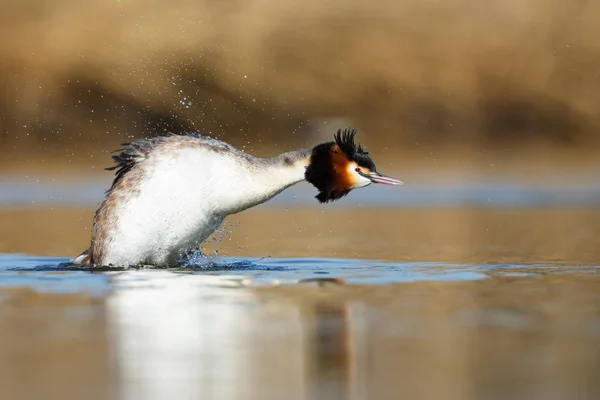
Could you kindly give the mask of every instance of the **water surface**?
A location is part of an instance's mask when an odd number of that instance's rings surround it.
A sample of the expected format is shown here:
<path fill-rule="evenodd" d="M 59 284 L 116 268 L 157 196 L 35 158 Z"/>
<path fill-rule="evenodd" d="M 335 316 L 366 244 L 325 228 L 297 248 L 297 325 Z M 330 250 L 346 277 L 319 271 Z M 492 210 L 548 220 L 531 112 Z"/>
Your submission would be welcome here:
<path fill-rule="evenodd" d="M 576 266 L 544 264 L 518 265 L 509 264 L 493 265 L 478 265 L 425 262 L 398 263 L 370 260 L 300 258 L 302 259 L 268 258 L 256 259 L 205 257 L 190 261 L 184 268 L 163 268 L 152 266 L 135 268 L 85 267 L 71 265 L 68 258 L 32 257 L 16 254 L 0 254 L 0 288 L 26 288 L 45 293 L 86 293 L 93 296 L 104 296 L 108 291 L 130 286 L 156 288 L 172 280 L 186 281 L 191 286 L 249 287 L 308 284 L 382 285 L 411 282 L 449 282 L 477 280 L 502 276 L 509 277 L 535 277 L 543 275 L 576 274 L 583 277 L 587 274 L 593 277 L 599 272 L 600 266 L 590 265 L 580 265 Z"/>
<path fill-rule="evenodd" d="M 47 394 L 47 388 L 55 386 L 74 398 L 213 398 L 226 399 L 395 398 L 399 395 L 422 398 L 568 398 L 576 392 L 579 398 L 595 398 L 600 392 L 596 372 L 600 366 L 600 283 L 598 266 L 530 265 L 482 265 L 430 263 L 396 263 L 362 260 L 318 259 L 219 259 L 205 268 L 167 269 L 147 268 L 115 271 L 71 270 L 63 259 L 3 255 L 0 259 L 0 338 L 5 344 L 0 369 L 11 398 L 35 398 Z M 11 365 L 28 354 L 28 373 L 48 379 L 47 386 L 29 386 L 20 369 Z M 93 374 L 80 374 L 81 365 L 93 365 Z"/>
<path fill-rule="evenodd" d="M 0 305 L 0 384 L 5 398 L 161 399 L 165 398 L 272 399 L 394 399 L 398 398 L 491 399 L 594 399 L 600 397 L 600 251 L 600 211 L 593 208 L 482 209 L 474 208 L 332 208 L 289 210 L 275 207 L 255 210 L 232 217 L 202 250 L 211 257 L 181 269 L 145 268 L 116 270 L 75 268 L 64 263 L 88 246 L 92 209 L 50 208 L 0 209 Z"/>

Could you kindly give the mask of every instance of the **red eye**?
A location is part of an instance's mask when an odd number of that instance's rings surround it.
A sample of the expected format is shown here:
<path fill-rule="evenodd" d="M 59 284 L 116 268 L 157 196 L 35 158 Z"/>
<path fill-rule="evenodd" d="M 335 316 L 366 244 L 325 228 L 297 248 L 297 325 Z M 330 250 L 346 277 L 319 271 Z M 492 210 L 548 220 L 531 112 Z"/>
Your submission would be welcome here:
<path fill-rule="evenodd" d="M 361 172 L 361 169 L 357 167 L 356 169 L 355 167 L 355 171 L 357 172 Z"/>

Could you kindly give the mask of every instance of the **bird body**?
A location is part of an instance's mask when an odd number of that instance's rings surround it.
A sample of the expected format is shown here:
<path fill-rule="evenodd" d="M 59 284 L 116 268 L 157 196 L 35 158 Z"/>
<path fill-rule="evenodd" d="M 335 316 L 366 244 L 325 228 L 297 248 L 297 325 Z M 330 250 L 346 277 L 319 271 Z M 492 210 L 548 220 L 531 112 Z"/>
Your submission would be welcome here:
<path fill-rule="evenodd" d="M 126 144 L 114 158 L 116 175 L 112 185 L 94 216 L 91 247 L 70 262 L 82 265 L 131 266 L 145 264 L 171 266 L 180 264 L 187 252 L 196 248 L 216 230 L 226 217 L 267 201 L 290 186 L 307 179 L 317 187 L 322 186 L 320 202 L 331 201 L 344 195 L 339 191 L 346 187 L 348 192 L 353 188 L 367 185 L 372 182 L 363 176 L 344 170 L 342 158 L 335 165 L 314 154 L 316 148 L 289 152 L 267 159 L 256 158 L 221 141 L 196 134 L 172 135 L 140 140 Z M 332 170 L 327 182 L 316 182 Z M 325 194 L 328 187 L 332 189 L 331 193 Z M 337 157 L 344 157 L 339 150 Z"/>

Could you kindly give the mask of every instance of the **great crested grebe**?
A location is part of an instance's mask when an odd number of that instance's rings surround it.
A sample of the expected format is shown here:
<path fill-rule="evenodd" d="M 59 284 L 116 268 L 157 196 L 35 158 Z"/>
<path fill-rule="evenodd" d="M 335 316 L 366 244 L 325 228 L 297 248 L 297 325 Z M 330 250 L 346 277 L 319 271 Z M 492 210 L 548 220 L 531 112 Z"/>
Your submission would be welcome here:
<path fill-rule="evenodd" d="M 345 128 L 334 135 L 335 141 L 320 144 L 313 148 L 288 152 L 272 158 L 260 159 L 243 152 L 224 142 L 196 134 L 173 135 L 142 139 L 124 145 L 113 158 L 116 164 L 107 170 L 116 170 L 116 175 L 103 201 L 94 215 L 90 248 L 70 262 L 76 265 L 132 266 L 144 264 L 174 266 L 182 263 L 187 252 L 194 249 L 214 232 L 226 217 L 267 201 L 285 189 L 305 179 L 320 190 L 316 197 L 321 204 L 336 200 L 346 195 L 353 189 L 367 186 L 372 183 L 398 185 L 402 182 L 378 173 L 374 163 L 361 146 L 354 142 L 355 130 Z"/>

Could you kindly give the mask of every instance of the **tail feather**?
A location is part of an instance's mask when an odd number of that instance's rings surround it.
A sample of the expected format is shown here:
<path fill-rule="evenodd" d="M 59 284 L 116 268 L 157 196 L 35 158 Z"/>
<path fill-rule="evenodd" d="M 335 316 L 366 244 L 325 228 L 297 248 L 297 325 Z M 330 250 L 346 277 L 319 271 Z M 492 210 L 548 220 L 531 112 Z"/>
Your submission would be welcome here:
<path fill-rule="evenodd" d="M 89 266 L 91 265 L 91 248 L 88 248 L 78 256 L 70 260 L 70 263 L 74 265 Z"/>

